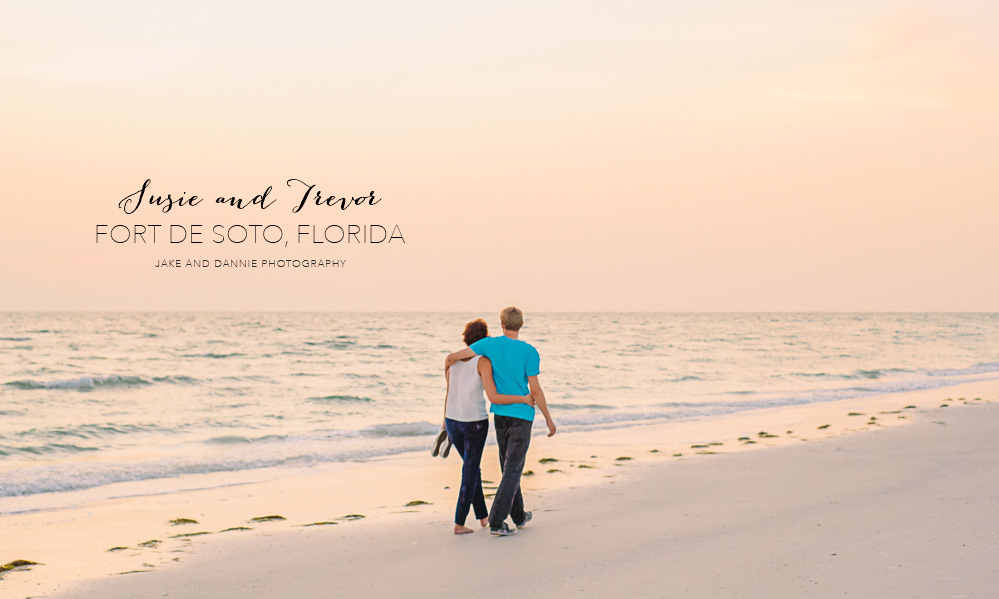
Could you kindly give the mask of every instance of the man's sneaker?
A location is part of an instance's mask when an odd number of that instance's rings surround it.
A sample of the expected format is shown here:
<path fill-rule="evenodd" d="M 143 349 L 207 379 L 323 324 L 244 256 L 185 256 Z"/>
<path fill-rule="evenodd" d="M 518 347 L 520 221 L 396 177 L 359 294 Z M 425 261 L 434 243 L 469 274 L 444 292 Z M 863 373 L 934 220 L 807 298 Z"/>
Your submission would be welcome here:
<path fill-rule="evenodd" d="M 516 529 L 511 529 L 505 521 L 498 527 L 491 527 L 490 533 L 495 536 L 508 536 L 516 534 Z"/>
<path fill-rule="evenodd" d="M 518 529 L 524 527 L 527 523 L 531 521 L 532 517 L 532 513 L 531 511 L 527 511 L 526 513 L 525 511 L 525 517 L 523 521 L 524 522 L 518 523 L 515 522 L 515 524 Z"/>

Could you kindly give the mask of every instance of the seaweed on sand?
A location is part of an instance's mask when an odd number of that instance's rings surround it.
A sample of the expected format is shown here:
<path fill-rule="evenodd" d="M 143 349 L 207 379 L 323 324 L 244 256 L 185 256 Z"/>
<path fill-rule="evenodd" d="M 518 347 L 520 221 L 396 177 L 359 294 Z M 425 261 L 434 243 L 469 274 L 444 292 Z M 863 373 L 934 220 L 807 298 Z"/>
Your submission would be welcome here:
<path fill-rule="evenodd" d="M 277 521 L 286 520 L 286 518 L 280 515 L 268 515 L 266 516 L 254 517 L 249 521 L 256 522 L 261 523 L 259 522 Z"/>

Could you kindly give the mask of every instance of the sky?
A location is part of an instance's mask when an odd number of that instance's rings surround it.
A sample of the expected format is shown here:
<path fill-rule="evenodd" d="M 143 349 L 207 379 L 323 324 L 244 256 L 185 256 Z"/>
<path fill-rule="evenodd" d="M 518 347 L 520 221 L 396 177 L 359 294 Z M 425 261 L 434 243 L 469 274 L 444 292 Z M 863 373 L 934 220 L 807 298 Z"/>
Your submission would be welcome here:
<path fill-rule="evenodd" d="M 491 310 L 512 304 L 543 311 L 999 311 L 999 208 L 996 173 L 999 144 L 999 5 L 993 2 L 793 1 L 507 2 L 199 2 L 4 2 L 0 7 L 0 198 L 0 310 L 357 310 L 418 311 Z M 213 225 L 278 224 L 289 244 L 96 242 L 97 225 L 202 225 L 207 241 Z M 296 243 L 298 225 L 397 225 L 405 240 L 379 244 Z M 155 268 L 157 261 L 176 259 L 346 259 L 345 267 L 331 269 Z M 208 200 L 164 213 L 147 204 L 129 216 L 117 204 L 148 178 L 153 195 L 196 194 Z M 293 214 L 302 193 L 284 184 L 291 177 L 307 181 L 326 196 L 377 195 L 379 203 L 342 209 L 312 204 Z M 213 203 L 216 196 L 252 198 L 270 186 L 273 206 L 238 209 Z"/>

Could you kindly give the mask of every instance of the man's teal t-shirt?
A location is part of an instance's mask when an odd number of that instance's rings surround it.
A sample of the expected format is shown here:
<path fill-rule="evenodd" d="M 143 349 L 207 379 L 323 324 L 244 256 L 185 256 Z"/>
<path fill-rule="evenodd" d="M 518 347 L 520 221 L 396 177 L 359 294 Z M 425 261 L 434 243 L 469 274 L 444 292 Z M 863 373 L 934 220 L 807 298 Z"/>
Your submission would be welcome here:
<path fill-rule="evenodd" d="M 498 394 L 510 395 L 526 395 L 530 393 L 527 377 L 540 375 L 540 358 L 536 349 L 531 345 L 523 341 L 503 336 L 483 338 L 469 346 L 476 354 L 487 357 L 492 362 L 493 374 Z M 533 421 L 535 416 L 535 406 L 523 404 L 500 405 L 490 404 L 490 411 L 495 414 Z"/>

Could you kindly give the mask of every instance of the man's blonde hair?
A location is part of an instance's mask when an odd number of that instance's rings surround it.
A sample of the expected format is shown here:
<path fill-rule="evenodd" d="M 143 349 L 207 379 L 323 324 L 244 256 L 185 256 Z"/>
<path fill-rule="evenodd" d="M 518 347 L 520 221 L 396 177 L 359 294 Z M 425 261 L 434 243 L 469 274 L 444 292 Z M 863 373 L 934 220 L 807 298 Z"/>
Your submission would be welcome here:
<path fill-rule="evenodd" d="M 510 306 L 501 310 L 500 318 L 503 329 L 513 331 L 519 331 L 522 327 L 524 322 L 523 313 L 518 307 Z"/>

